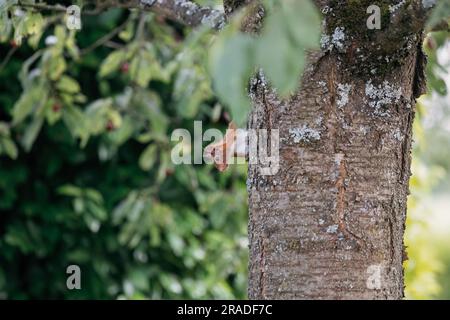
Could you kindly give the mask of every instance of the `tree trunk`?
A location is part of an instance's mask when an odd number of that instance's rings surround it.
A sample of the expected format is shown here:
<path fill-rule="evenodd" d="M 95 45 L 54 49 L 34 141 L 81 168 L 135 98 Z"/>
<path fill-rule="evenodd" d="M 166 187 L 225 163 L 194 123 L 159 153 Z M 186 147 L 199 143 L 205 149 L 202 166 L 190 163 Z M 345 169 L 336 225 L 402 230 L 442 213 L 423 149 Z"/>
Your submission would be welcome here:
<path fill-rule="evenodd" d="M 422 71 L 421 28 L 391 19 L 391 25 L 371 33 L 365 28 L 366 10 L 372 1 L 360 1 L 358 5 L 347 5 L 345 1 L 317 1 L 323 10 L 327 5 L 334 13 L 326 18 L 326 31 L 331 35 L 333 31 L 345 30 L 346 41 L 332 44 L 318 53 L 311 54 L 300 91 L 287 100 L 280 100 L 261 74 L 252 83 L 250 90 L 254 105 L 248 125 L 253 129 L 280 130 L 280 170 L 273 176 L 262 175 L 259 165 L 250 164 L 248 177 L 250 258 L 249 275 L 249 299 L 401 299 L 403 295 L 403 263 L 405 256 L 403 241 L 411 157 L 412 127 L 415 109 L 415 98 L 420 94 L 423 83 Z M 363 10 L 363 14 L 349 14 L 353 10 Z"/>

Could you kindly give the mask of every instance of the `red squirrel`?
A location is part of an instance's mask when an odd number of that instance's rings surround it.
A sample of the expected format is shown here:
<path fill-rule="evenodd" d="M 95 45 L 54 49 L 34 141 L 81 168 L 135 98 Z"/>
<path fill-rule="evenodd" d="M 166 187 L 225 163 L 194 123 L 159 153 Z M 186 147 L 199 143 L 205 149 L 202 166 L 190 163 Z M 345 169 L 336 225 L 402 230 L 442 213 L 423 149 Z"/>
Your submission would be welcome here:
<path fill-rule="evenodd" d="M 206 159 L 208 159 L 213 162 L 216 168 L 221 172 L 225 171 L 230 163 L 232 158 L 237 157 L 246 157 L 248 153 L 247 131 L 242 129 L 238 129 L 234 123 L 230 122 L 224 138 L 224 139 L 216 143 L 209 144 L 205 149 L 204 154 Z"/>

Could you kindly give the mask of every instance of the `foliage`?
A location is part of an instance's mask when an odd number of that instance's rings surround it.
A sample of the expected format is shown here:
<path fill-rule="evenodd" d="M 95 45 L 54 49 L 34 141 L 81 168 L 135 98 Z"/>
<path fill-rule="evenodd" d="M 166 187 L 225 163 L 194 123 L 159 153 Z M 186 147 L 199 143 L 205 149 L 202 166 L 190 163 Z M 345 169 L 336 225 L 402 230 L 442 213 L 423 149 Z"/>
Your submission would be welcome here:
<path fill-rule="evenodd" d="M 13 49 L 17 50 L 0 74 L 0 147 L 0 221 L 0 297 L 19 298 L 242 298 L 246 296 L 247 263 L 245 171 L 242 166 L 218 177 L 211 166 L 174 166 L 170 160 L 170 132 L 177 127 L 192 128 L 192 119 L 204 120 L 204 126 L 225 127 L 224 112 L 212 94 L 209 77 L 202 63 L 207 58 L 201 44 L 208 42 L 211 35 L 191 32 L 150 14 L 143 15 L 123 10 L 110 10 L 97 17 L 83 17 L 83 31 L 77 33 L 66 29 L 64 23 L 49 16 L 42 20 L 39 13 L 29 9 L 9 32 L 2 31 L 1 58 Z M 69 291 L 66 287 L 66 268 L 71 264 L 80 265 L 82 272 L 82 291 Z M 92 50 L 85 50 L 98 39 L 121 27 L 120 31 L 111 39 L 112 49 L 102 46 Z M 44 22 L 48 28 L 29 27 L 29 19 Z"/>

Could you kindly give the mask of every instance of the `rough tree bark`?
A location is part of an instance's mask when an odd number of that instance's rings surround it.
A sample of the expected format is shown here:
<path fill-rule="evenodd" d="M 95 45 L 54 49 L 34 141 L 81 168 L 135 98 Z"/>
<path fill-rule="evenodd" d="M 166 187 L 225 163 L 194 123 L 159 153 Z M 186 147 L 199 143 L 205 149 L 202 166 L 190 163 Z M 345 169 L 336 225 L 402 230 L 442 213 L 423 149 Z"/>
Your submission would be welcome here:
<path fill-rule="evenodd" d="M 280 129 L 280 169 L 275 176 L 262 176 L 257 165 L 250 165 L 248 178 L 250 259 L 248 292 L 250 299 L 402 299 L 404 286 L 402 265 L 405 258 L 403 239 L 410 172 L 412 132 L 416 98 L 422 93 L 424 84 L 423 70 L 424 58 L 421 50 L 423 22 L 426 13 L 421 1 L 405 1 L 395 9 L 395 1 L 379 1 L 384 27 L 380 30 L 368 30 L 366 26 L 367 9 L 374 1 L 362 1 L 356 2 L 324 0 L 316 2 L 325 15 L 325 33 L 322 52 L 312 53 L 298 93 L 286 100 L 280 100 L 261 75 L 251 84 L 250 90 L 254 105 L 249 122 L 249 128 Z M 224 1 L 227 15 L 244 1 Z"/>

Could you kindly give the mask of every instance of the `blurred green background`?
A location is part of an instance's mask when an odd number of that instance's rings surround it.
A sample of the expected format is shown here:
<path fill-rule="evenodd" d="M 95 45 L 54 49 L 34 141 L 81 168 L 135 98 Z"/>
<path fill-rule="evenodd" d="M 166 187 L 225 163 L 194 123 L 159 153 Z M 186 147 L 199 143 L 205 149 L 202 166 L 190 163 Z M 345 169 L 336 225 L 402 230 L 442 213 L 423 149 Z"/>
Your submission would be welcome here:
<path fill-rule="evenodd" d="M 0 71 L 0 136 L 3 153 L 0 157 L 0 298 L 18 299 L 39 298 L 245 298 L 247 277 L 247 219 L 245 166 L 239 166 L 219 175 L 211 165 L 173 165 L 170 158 L 171 149 L 176 142 L 170 142 L 170 133 L 176 128 L 192 128 L 194 119 L 203 121 L 203 127 L 226 128 L 228 116 L 212 94 L 210 81 L 203 66 L 209 37 L 190 33 L 180 26 L 147 14 L 117 9 L 100 15 L 83 18 L 83 32 L 69 33 L 63 25 L 48 28 L 34 46 L 24 40 Z M 82 290 L 66 290 L 66 267 L 71 264 L 79 265 L 82 272 Z M 17 44 L 9 41 L 0 44 L 0 64 Z M 84 50 L 106 35 L 112 35 L 111 40 L 93 49 Z M 22 116 L 28 107 L 38 109 L 35 116 Z M 9 123 L 16 118 L 22 118 L 11 131 Z M 79 51 L 74 45 L 75 34 Z"/>
<path fill-rule="evenodd" d="M 48 17 L 44 22 L 49 24 L 40 38 L 30 37 L 21 43 L 4 39 L 0 43 L 0 236 L 0 299 L 59 298 L 105 299 L 128 298 L 246 298 L 248 250 L 246 176 L 245 166 L 235 166 L 220 175 L 209 165 L 173 165 L 169 157 L 173 144 L 169 134 L 176 128 L 192 128 L 194 120 L 202 120 L 204 129 L 211 127 L 225 129 L 230 116 L 213 95 L 209 76 L 205 68 L 207 49 L 211 43 L 210 35 L 202 31 L 194 32 L 153 15 L 117 9 L 95 16 L 83 18 L 83 32 L 69 32 Z M 409 260 L 406 265 L 406 298 L 450 298 L 450 147 L 450 105 L 448 96 L 431 94 L 421 102 L 415 125 L 416 139 L 407 230 Z M 82 272 L 82 290 L 67 290 L 65 269 L 70 264 L 80 265 Z M 441 50 L 441 61 L 450 55 L 449 45 Z M 97 39 L 106 40 L 97 46 Z M 44 23 L 34 17 L 37 25 Z M 450 67 L 450 61 L 440 62 Z"/>
<path fill-rule="evenodd" d="M 430 90 L 429 94 L 421 98 L 418 107 L 418 114 L 414 126 L 415 140 L 413 154 L 413 175 L 410 182 L 411 195 L 408 204 L 408 217 L 406 235 L 406 242 L 409 259 L 406 263 L 406 298 L 419 299 L 450 299 L 450 137 L 450 95 L 440 95 Z M 450 87 L 450 44 L 448 40 L 438 51 L 435 57 L 443 68 L 441 73 L 448 91 Z M 432 59 L 433 55 L 429 53 Z"/>

